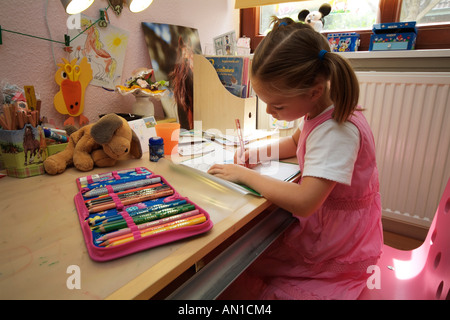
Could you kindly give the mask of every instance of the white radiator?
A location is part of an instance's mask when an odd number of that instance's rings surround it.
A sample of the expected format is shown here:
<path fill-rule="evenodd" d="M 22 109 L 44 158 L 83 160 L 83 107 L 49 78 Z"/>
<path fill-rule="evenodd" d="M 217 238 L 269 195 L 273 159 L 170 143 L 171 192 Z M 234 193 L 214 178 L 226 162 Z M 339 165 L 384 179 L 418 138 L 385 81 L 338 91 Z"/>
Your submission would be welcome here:
<path fill-rule="evenodd" d="M 383 216 L 404 222 L 429 228 L 442 193 L 450 175 L 450 73 L 411 73 L 401 72 L 397 73 L 381 72 L 357 72 L 361 91 L 359 104 L 366 109 L 365 114 L 371 126 L 376 143 L 377 161 L 380 174 L 380 190 L 382 198 Z"/>

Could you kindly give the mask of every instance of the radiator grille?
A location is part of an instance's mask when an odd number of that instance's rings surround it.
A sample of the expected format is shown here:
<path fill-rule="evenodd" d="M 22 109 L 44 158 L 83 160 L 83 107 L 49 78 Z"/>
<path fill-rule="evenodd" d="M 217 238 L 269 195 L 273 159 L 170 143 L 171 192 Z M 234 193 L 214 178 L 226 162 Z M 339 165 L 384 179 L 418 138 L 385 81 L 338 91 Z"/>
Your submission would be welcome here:
<path fill-rule="evenodd" d="M 450 73 L 440 73 L 434 74 L 422 73 L 357 72 L 360 85 L 360 105 L 366 109 L 365 114 L 371 126 L 376 143 L 377 161 L 380 174 L 380 190 L 382 198 L 383 215 L 396 219 L 427 227 L 430 225 L 446 183 L 450 175 Z"/>

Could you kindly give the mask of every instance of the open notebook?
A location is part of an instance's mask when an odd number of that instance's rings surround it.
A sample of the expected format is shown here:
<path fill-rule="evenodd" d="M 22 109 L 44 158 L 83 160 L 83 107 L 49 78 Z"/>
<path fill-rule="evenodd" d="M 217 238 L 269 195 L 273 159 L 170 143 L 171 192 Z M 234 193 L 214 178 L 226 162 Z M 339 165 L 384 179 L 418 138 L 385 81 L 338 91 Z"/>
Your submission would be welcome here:
<path fill-rule="evenodd" d="M 254 190 L 244 185 L 239 185 L 206 173 L 213 164 L 220 163 L 224 164 L 229 163 L 233 163 L 234 156 L 234 152 L 222 148 L 218 148 L 213 152 L 197 157 L 182 161 L 180 164 L 188 167 L 194 170 L 199 174 L 220 184 L 244 194 L 253 194 L 258 196 L 262 196 Z M 290 163 L 279 161 L 271 161 L 265 164 L 260 164 L 253 169 L 263 175 L 267 175 L 282 181 L 289 181 L 299 174 L 300 170 L 298 164 Z"/>

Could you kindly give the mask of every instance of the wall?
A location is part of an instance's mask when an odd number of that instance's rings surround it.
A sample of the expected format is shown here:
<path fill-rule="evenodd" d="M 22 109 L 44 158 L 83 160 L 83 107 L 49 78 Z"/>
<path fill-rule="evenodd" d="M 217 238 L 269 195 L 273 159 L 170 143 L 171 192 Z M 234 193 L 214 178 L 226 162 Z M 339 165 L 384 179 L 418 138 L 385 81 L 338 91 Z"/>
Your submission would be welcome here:
<path fill-rule="evenodd" d="M 141 13 L 131 13 L 126 7 L 118 18 L 110 8 L 108 12 L 112 25 L 129 31 L 128 45 L 122 75 L 123 80 L 128 78 L 134 69 L 142 67 L 150 67 L 151 63 L 140 22 L 168 23 L 198 28 L 202 46 L 212 42 L 213 37 L 234 30 L 238 35 L 239 11 L 234 8 L 234 0 L 154 0 L 151 6 Z M 2 32 L 3 43 L 0 47 L 0 84 L 6 81 L 19 86 L 34 85 L 42 101 L 42 114 L 55 121 L 57 126 L 61 126 L 66 117 L 58 113 L 53 106 L 53 98 L 60 88 L 54 81 L 54 75 L 57 69 L 55 62 L 60 63 L 62 57 L 68 59 L 68 54 L 63 49 L 63 44 L 53 43 L 54 59 L 51 42 L 18 35 L 7 32 Z M 64 35 L 67 31 L 66 23 L 68 16 L 65 12 L 59 0 L 2 0 L 2 6 L 0 14 L 0 24 L 2 28 L 43 37 L 53 39 L 59 41 L 64 41 Z M 89 85 L 86 91 L 84 115 L 92 122 L 98 121 L 98 115 L 110 112 L 131 112 L 131 107 L 135 98 L 131 96 L 124 97 L 117 93 L 107 91 L 99 87 Z M 99 9 L 105 8 L 109 3 L 105 0 L 97 0 L 84 13 L 93 18 L 99 18 Z M 164 113 L 160 107 L 155 110 L 156 119 L 164 117 Z M 48 3 L 48 21 L 49 29 L 45 21 L 46 7 Z"/>

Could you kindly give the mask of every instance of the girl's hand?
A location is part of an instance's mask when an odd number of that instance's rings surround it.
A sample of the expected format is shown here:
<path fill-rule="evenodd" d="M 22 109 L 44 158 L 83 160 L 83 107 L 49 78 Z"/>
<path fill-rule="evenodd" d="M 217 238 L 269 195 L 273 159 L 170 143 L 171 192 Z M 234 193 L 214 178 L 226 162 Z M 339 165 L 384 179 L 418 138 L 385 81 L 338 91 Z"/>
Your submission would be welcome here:
<path fill-rule="evenodd" d="M 240 148 L 238 148 L 234 156 L 234 163 L 251 169 L 257 166 L 259 162 L 258 159 L 258 151 L 255 149 L 249 149 L 245 150 L 244 154 L 242 157 L 242 153 Z"/>
<path fill-rule="evenodd" d="M 242 181 L 246 179 L 244 178 L 245 174 L 248 170 L 244 166 L 233 164 L 215 164 L 208 169 L 208 173 L 223 179 L 236 183 L 242 183 Z"/>

